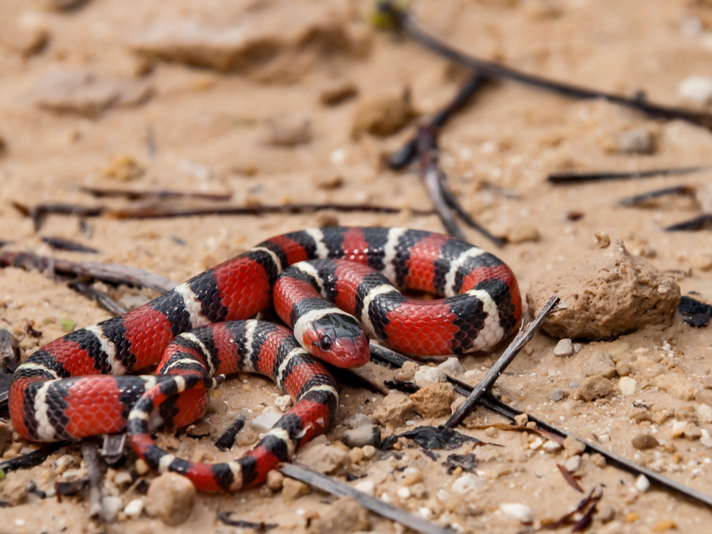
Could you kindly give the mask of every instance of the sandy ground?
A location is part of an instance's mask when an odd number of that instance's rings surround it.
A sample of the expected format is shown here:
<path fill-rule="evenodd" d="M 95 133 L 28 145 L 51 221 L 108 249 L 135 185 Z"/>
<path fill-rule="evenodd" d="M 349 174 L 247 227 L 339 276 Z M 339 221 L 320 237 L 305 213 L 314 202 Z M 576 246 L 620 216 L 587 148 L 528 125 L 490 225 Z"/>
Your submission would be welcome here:
<path fill-rule="evenodd" d="M 331 214 L 343 225 L 399 225 L 441 232 L 438 218 L 412 216 L 407 209 L 430 207 L 414 167 L 400 174 L 386 170 L 380 160 L 412 134 L 412 126 L 393 136 L 351 138 L 356 109 L 370 96 L 409 89 L 415 110 L 427 115 L 447 101 L 464 76 L 412 42 L 372 30 L 363 22 L 370 3 L 353 0 L 305 1 L 174 2 L 97 0 L 71 12 L 48 11 L 44 2 L 0 2 L 0 132 L 6 147 L 0 158 L 0 237 L 16 249 L 75 259 L 125 263 L 180 281 L 238 253 L 269 236 L 319 224 L 323 216 L 204 217 L 141 221 L 49 217 L 39 232 L 11 206 L 11 200 L 30 205 L 53 201 L 124 206 L 124 200 L 94 200 L 77 186 L 157 188 L 233 193 L 232 204 L 302 202 L 379 202 L 405 209 L 399 215 Z M 463 204 L 477 220 L 500 235 L 516 235 L 519 228 L 535 229 L 539 239 L 510 244 L 496 253 L 516 272 L 523 291 L 594 247 L 597 231 L 622 238 L 633 253 L 645 255 L 658 270 L 675 272 L 684 295 L 696 290 L 703 300 L 712 301 L 712 275 L 705 259 L 711 251 L 707 232 L 666 234 L 661 228 L 700 213 L 695 202 L 663 200 L 651 209 L 617 208 L 618 198 L 674 184 L 705 185 L 707 174 L 556 188 L 544 181 L 548 172 L 567 170 L 626 170 L 708 164 L 712 134 L 681 121 L 659 122 L 602 101 L 570 101 L 512 83 L 500 83 L 487 89 L 442 132 L 442 164 Z M 670 437 L 673 420 L 688 420 L 712 431 L 712 425 L 697 417 L 698 406 L 711 400 L 710 328 L 692 329 L 676 317 L 672 328 L 651 327 L 609 342 L 588 343 L 578 355 L 563 359 L 554 355 L 555 339 L 539 334 L 499 383 L 514 405 L 711 495 L 712 452 L 696 440 Z M 676 87 L 689 76 L 710 75 L 712 6 L 700 0 L 628 1 L 493 0 L 436 2 L 414 1 L 414 11 L 428 26 L 462 48 L 549 77 L 631 95 L 642 89 L 652 101 L 682 104 Z M 438 521 L 468 532 L 514 533 L 526 528 L 500 510 L 501 503 L 528 504 L 537 522 L 562 516 L 580 500 L 556 470 L 565 455 L 530 449 L 517 433 L 471 430 L 469 434 L 500 445 L 475 449 L 484 486 L 466 495 L 452 510 L 445 510 L 454 477 L 414 448 L 400 458 L 364 461 L 350 470 L 380 478 L 378 492 L 388 492 L 397 505 L 415 511 L 428 506 Z M 176 529 L 146 516 L 103 525 L 87 520 L 88 506 L 82 497 L 39 500 L 0 510 L 0 532 L 240 532 L 216 521 L 216 511 L 232 510 L 241 519 L 279 523 L 274 532 L 302 532 L 334 499 L 316 493 L 285 504 L 280 494 L 260 489 L 234 495 L 200 495 L 189 521 Z M 662 490 L 637 491 L 633 477 L 584 454 L 580 482 L 585 489 L 604 484 L 602 506 L 613 511 L 612 521 L 595 520 L 590 533 L 703 532 L 712 520 L 710 510 Z M 18 338 L 27 353 L 63 334 L 63 318 L 85 327 L 109 315 L 62 284 L 33 271 L 0 270 L 0 319 Z M 243 63 L 232 72 L 161 61 L 151 63 L 135 54 L 136 46 L 161 29 L 187 24 L 216 35 L 242 23 L 264 46 L 240 52 Z M 152 95 L 126 105 L 110 105 L 98 92 L 73 111 L 46 104 L 49 76 L 82 70 L 121 83 L 147 84 Z M 589 403 L 573 399 L 587 356 L 599 349 L 630 359 L 640 388 L 634 397 L 617 396 Z M 241 377 L 222 386 L 225 407 L 208 417 L 215 436 L 242 410 L 273 406 L 278 391 L 262 378 Z M 312 140 L 290 149 L 266 143 L 275 125 L 309 120 Z M 653 135 L 656 150 L 648 155 L 622 154 L 615 149 L 618 134 L 639 127 Z M 428 492 L 421 497 L 397 498 L 401 482 L 394 469 L 411 465 L 422 471 Z M 379 397 L 345 386 L 339 420 L 360 412 L 370 414 Z M 100 250 L 98 255 L 56 252 L 40 241 L 41 236 L 67 237 Z M 332 108 L 319 103 L 321 90 L 348 81 L 358 89 L 358 96 Z M 198 441 L 181 434 L 178 452 L 187 458 L 203 448 L 208 458 L 223 459 L 247 448 L 219 454 L 206 437 Z M 654 374 L 676 373 L 690 384 L 694 393 L 682 399 L 653 385 Z M 21 475 L 48 489 L 56 479 L 53 463 L 63 452 Z M 109 176 L 117 158 L 134 162 L 144 173 L 127 184 Z M 495 360 L 484 354 L 463 360 L 473 382 Z M 656 435 L 661 445 L 645 452 L 634 449 L 630 440 L 642 431 Z M 658 422 L 631 419 L 637 410 L 656 406 L 670 415 Z M 338 29 L 335 42 L 326 29 L 301 42 L 293 34 L 326 27 Z M 374 530 L 401 533 L 401 527 L 371 516 Z M 497 195 L 487 183 L 514 192 L 518 199 Z M 37 339 L 24 333 L 29 321 L 43 334 Z M 569 394 L 559 403 L 548 399 L 557 388 Z M 470 241 L 490 247 L 478 234 L 466 229 Z M 478 410 L 482 424 L 500 419 Z M 119 491 L 124 503 L 141 496 Z M 136 295 L 140 292 L 122 288 L 114 296 Z M 584 214 L 578 221 L 567 220 L 570 210 Z M 340 187 L 323 186 L 340 176 Z M 194 41 L 209 42 L 198 30 Z M 164 35 L 170 49 L 181 47 Z"/>

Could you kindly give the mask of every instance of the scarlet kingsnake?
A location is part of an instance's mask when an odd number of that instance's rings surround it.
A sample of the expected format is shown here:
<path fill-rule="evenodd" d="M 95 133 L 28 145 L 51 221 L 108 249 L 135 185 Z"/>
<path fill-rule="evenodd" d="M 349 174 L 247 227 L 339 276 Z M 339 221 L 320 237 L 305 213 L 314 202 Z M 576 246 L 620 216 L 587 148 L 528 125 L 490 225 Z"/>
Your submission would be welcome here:
<path fill-rule="evenodd" d="M 356 367 L 369 361 L 368 339 L 350 313 L 357 317 L 369 333 L 399 351 L 418 355 L 459 354 L 489 348 L 511 333 L 521 316 L 521 299 L 517 282 L 509 268 L 496 257 L 461 240 L 429 232 L 396 228 L 331 227 L 294 232 L 271 238 L 239 256 L 202 273 L 156 299 L 128 313 L 70 333 L 32 354 L 16 371 L 10 394 L 10 412 L 15 430 L 28 440 L 47 441 L 129 431 L 136 452 L 159 473 L 168 470 L 187 475 L 199 489 L 210 491 L 234 490 L 259 484 L 280 462 L 288 461 L 299 446 L 328 429 L 334 420 L 339 399 L 334 380 L 315 356 L 339 367 Z M 179 459 L 157 447 L 148 432 L 150 423 L 182 427 L 200 418 L 206 409 L 208 389 L 217 383 L 213 377 L 242 371 L 267 375 L 293 398 L 294 405 L 252 450 L 238 460 L 217 464 L 202 464 Z M 294 329 L 296 340 L 285 327 L 248 319 L 271 304 L 274 287 L 274 308 L 285 323 Z M 428 301 L 407 299 L 389 283 L 446 297 Z M 159 363 L 157 376 L 119 376 Z"/>

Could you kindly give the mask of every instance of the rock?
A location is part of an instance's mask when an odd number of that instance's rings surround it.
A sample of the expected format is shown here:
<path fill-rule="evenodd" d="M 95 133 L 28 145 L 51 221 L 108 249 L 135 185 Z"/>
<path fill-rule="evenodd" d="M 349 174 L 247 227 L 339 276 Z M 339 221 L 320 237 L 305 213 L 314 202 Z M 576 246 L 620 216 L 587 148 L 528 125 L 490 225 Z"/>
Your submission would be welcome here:
<path fill-rule="evenodd" d="M 113 522 L 117 519 L 118 513 L 122 510 L 123 504 L 121 498 L 113 496 L 104 496 L 102 500 L 102 516 L 103 520 L 109 523 Z"/>
<path fill-rule="evenodd" d="M 307 534 L 346 534 L 358 531 L 369 531 L 368 511 L 352 498 L 348 497 L 343 497 L 334 503 L 321 513 L 319 518 L 311 522 L 307 530 Z"/>
<path fill-rule="evenodd" d="M 561 450 L 562 446 L 558 443 L 552 440 L 548 440 L 542 445 L 542 449 L 550 453 L 555 453 Z"/>
<path fill-rule="evenodd" d="M 567 436 L 564 441 L 564 448 L 569 456 L 579 455 L 586 451 L 586 445 L 572 436 Z"/>
<path fill-rule="evenodd" d="M 589 377 L 583 380 L 579 385 L 577 389 L 577 393 L 580 398 L 586 401 L 591 401 L 595 399 L 604 397 L 612 393 L 613 389 L 610 381 L 600 376 L 595 376 L 593 377 Z"/>
<path fill-rule="evenodd" d="M 112 158 L 108 165 L 104 168 L 103 173 L 105 177 L 115 179 L 124 182 L 134 180 L 141 177 L 145 172 L 145 168 L 130 156 L 126 155 L 122 155 L 117 157 Z"/>
<path fill-rule="evenodd" d="M 686 377 L 680 374 L 672 373 L 667 373 L 655 377 L 654 381 L 655 385 L 662 389 L 671 395 L 681 400 L 689 401 L 694 399 L 697 392 L 697 388 L 693 384 L 688 381 Z"/>
<path fill-rule="evenodd" d="M 414 381 L 415 374 L 419 370 L 421 366 L 414 362 L 406 361 L 403 365 L 401 369 L 399 369 L 395 372 L 394 377 L 395 381 L 400 382 L 410 382 Z"/>
<path fill-rule="evenodd" d="M 310 487 L 303 483 L 289 477 L 283 479 L 282 498 L 285 503 L 290 503 L 302 496 L 307 495 L 311 492 Z"/>
<path fill-rule="evenodd" d="M 18 505 L 27 502 L 28 494 L 28 490 L 30 483 L 29 474 L 24 472 L 16 472 L 8 472 L 0 483 L 0 492 L 1 500 L 5 500 L 9 502 L 13 505 Z"/>
<path fill-rule="evenodd" d="M 120 488 L 128 487 L 133 481 L 132 477 L 130 473 L 126 471 L 121 471 L 116 474 L 113 481 L 116 486 Z"/>
<path fill-rule="evenodd" d="M 365 480 L 356 484 L 354 487 L 357 491 L 360 491 L 370 496 L 374 496 L 375 492 L 375 485 L 374 481 L 370 480 Z"/>
<path fill-rule="evenodd" d="M 196 490 L 193 484 L 188 478 L 173 472 L 166 472 L 151 481 L 146 497 L 146 512 L 151 516 L 160 518 L 166 524 L 170 526 L 178 526 L 187 520 L 191 514 L 196 496 Z"/>
<path fill-rule="evenodd" d="M 683 434 L 687 439 L 694 440 L 698 439 L 702 436 L 701 431 L 699 427 L 693 423 L 689 423 L 686 427 Z"/>
<path fill-rule="evenodd" d="M 381 425 L 385 425 L 389 424 L 395 427 L 402 426 L 406 418 L 413 409 L 413 402 L 405 395 L 401 393 L 392 391 L 383 399 L 374 411 L 372 415 L 373 420 Z"/>
<path fill-rule="evenodd" d="M 377 449 L 373 446 L 368 445 L 364 447 L 363 446 L 364 458 L 368 460 L 372 458 L 375 454 Z"/>
<path fill-rule="evenodd" d="M 72 113 L 90 117 L 94 117 L 112 107 L 130 107 L 137 106 L 147 101 L 152 96 L 152 88 L 146 81 L 96 75 L 87 71 L 62 71 L 53 73 L 40 80 L 36 86 L 31 96 L 35 104 L 42 109 L 58 113 Z"/>
<path fill-rule="evenodd" d="M 627 396 L 631 396 L 635 395 L 637 388 L 637 382 L 635 379 L 625 376 L 620 379 L 618 385 L 620 390 L 623 395 Z"/>
<path fill-rule="evenodd" d="M 332 445 L 318 444 L 310 444 L 303 448 L 299 452 L 299 461 L 310 466 L 317 471 L 328 474 L 334 472 L 340 467 L 350 464 L 350 458 L 348 452 L 340 447 Z"/>
<path fill-rule="evenodd" d="M 559 389 L 552 391 L 550 395 L 549 394 L 549 399 L 556 402 L 561 401 L 564 397 L 564 391 Z"/>
<path fill-rule="evenodd" d="M 651 532 L 654 533 L 666 532 L 677 528 L 677 524 L 673 520 L 667 519 L 662 519 L 655 524 L 651 529 Z"/>
<path fill-rule="evenodd" d="M 454 377 L 465 372 L 465 371 L 460 361 L 457 357 L 450 357 L 444 362 L 437 366 L 444 374 Z"/>
<path fill-rule="evenodd" d="M 272 470 L 267 473 L 266 485 L 270 490 L 274 492 L 278 491 L 282 489 L 285 477 L 282 473 L 276 470 Z"/>
<path fill-rule="evenodd" d="M 610 379 L 616 375 L 616 368 L 611 355 L 601 350 L 597 350 L 592 355 L 588 357 L 583 366 L 583 372 L 585 376 L 599 376 Z"/>
<path fill-rule="evenodd" d="M 452 490 L 457 493 L 464 495 L 471 491 L 482 487 L 486 484 L 485 480 L 471 473 L 465 473 L 453 482 L 452 486 Z"/>
<path fill-rule="evenodd" d="M 636 480 L 635 484 L 637 489 L 642 493 L 647 491 L 650 487 L 650 483 L 648 479 L 645 475 L 639 475 Z"/>
<path fill-rule="evenodd" d="M 564 338 L 559 340 L 559 341 L 554 349 L 554 354 L 557 356 L 564 357 L 571 356 L 574 352 L 573 344 L 571 339 L 567 338 Z"/>
<path fill-rule="evenodd" d="M 204 420 L 201 420 L 187 427 L 186 433 L 188 436 L 197 438 L 202 437 L 209 436 L 211 432 L 211 425 Z"/>
<path fill-rule="evenodd" d="M 687 78 L 680 83 L 678 87 L 678 95 L 684 100 L 691 103 L 699 105 L 704 105 L 712 102 L 712 78 L 701 76 L 693 76 Z"/>
<path fill-rule="evenodd" d="M 619 376 L 624 377 L 628 376 L 632 371 L 632 367 L 630 362 L 623 360 L 619 360 L 616 364 L 616 372 Z"/>
<path fill-rule="evenodd" d="M 321 103 L 328 106 L 334 106 L 342 103 L 354 97 L 358 94 L 358 89 L 354 83 L 349 80 L 342 80 L 326 87 L 321 90 L 319 97 Z"/>
<path fill-rule="evenodd" d="M 567 459 L 564 465 L 568 471 L 572 473 L 580 469 L 582 463 L 580 455 L 574 455 Z"/>
<path fill-rule="evenodd" d="M 415 393 L 410 396 L 410 400 L 413 401 L 414 410 L 420 415 L 424 417 L 441 417 L 450 414 L 450 406 L 454 399 L 454 388 L 450 383 L 444 382 L 427 385 Z"/>
<path fill-rule="evenodd" d="M 444 382 L 447 380 L 444 372 L 438 367 L 421 366 L 416 372 L 412 381 L 421 388 L 434 383 Z"/>
<path fill-rule="evenodd" d="M 272 428 L 282 416 L 282 414 L 270 408 L 267 408 L 259 415 L 253 418 L 251 422 L 251 425 L 254 430 L 258 432 L 265 432 Z"/>
<path fill-rule="evenodd" d="M 246 447 L 251 445 L 255 443 L 259 439 L 259 435 L 257 431 L 250 427 L 245 426 L 238 434 L 236 440 L 236 444 L 241 447 Z"/>
<path fill-rule="evenodd" d="M 633 447 L 639 450 L 645 450 L 657 447 L 659 444 L 658 440 L 653 436 L 649 434 L 641 433 L 643 434 L 639 434 L 632 439 L 632 443 Z"/>
<path fill-rule="evenodd" d="M 687 421 L 680 421 L 674 420 L 672 426 L 671 431 L 671 435 L 674 439 L 682 436 L 684 432 L 687 427 L 688 423 Z"/>
<path fill-rule="evenodd" d="M 344 425 L 349 428 L 352 429 L 372 424 L 371 418 L 366 415 L 361 413 L 357 413 L 352 416 L 344 421 Z"/>
<path fill-rule="evenodd" d="M 260 141 L 263 145 L 281 148 L 292 148 L 301 145 L 308 144 L 312 139 L 311 122 L 308 118 L 295 116 L 283 119 L 271 125 L 268 131 Z"/>
<path fill-rule="evenodd" d="M 615 517 L 615 510 L 613 506 L 609 504 L 604 503 L 604 504 L 598 506 L 598 508 L 596 516 L 598 520 L 605 524 L 611 522 Z"/>
<path fill-rule="evenodd" d="M 372 34 L 365 24 L 350 23 L 347 14 L 312 4 L 288 4 L 276 8 L 248 10 L 236 20 L 218 20 L 201 22 L 191 19 L 177 22 L 160 20 L 140 33 L 131 43 L 132 49 L 149 61 L 164 60 L 213 69 L 222 72 L 235 72 L 266 82 L 293 82 L 307 75 L 313 65 L 323 63 L 325 57 L 356 57 L 364 55 L 368 50 Z"/>
<path fill-rule="evenodd" d="M 365 98 L 360 101 L 354 111 L 351 130 L 352 139 L 358 140 L 365 134 L 384 136 L 392 135 L 408 124 L 416 115 L 410 101 L 410 91 L 406 89 L 398 92 L 391 91 Z"/>
<path fill-rule="evenodd" d="M 279 410 L 283 413 L 287 411 L 291 408 L 293 403 L 291 398 L 288 394 L 275 398 L 275 404 Z"/>
<path fill-rule="evenodd" d="M 369 424 L 354 429 L 346 430 L 340 440 L 347 446 L 351 448 L 358 447 L 363 447 L 367 445 L 378 446 L 381 440 L 381 432 L 379 427 Z"/>
<path fill-rule="evenodd" d="M 532 523 L 534 519 L 533 513 L 530 507 L 524 504 L 518 503 L 503 503 L 499 505 L 499 509 L 506 515 L 515 519 L 517 519 L 523 523 Z"/>
<path fill-rule="evenodd" d="M 701 422 L 707 424 L 712 423 L 712 409 L 709 405 L 705 404 L 700 404 L 697 409 L 697 412 Z M 0 446 L 0 453 L 2 450 L 2 446 Z"/>
<path fill-rule="evenodd" d="M 632 128 L 618 132 L 615 142 L 617 151 L 626 154 L 652 154 L 655 150 L 655 140 L 651 132 L 644 128 Z"/>
<path fill-rule="evenodd" d="M 123 512 L 128 518 L 133 519 L 137 519 L 141 514 L 144 508 L 144 503 L 142 499 L 139 498 L 129 501 L 125 507 L 124 506 Z"/>
<path fill-rule="evenodd" d="M 596 249 L 586 253 L 573 264 L 566 272 L 535 282 L 527 295 L 528 309 L 539 309 L 551 294 L 559 295 L 567 308 L 550 316 L 543 325 L 545 331 L 554 337 L 583 338 L 593 340 L 608 339 L 650 325 L 670 325 L 680 299 L 680 289 L 675 281 L 660 274 L 648 261 L 630 254 L 625 248 L 621 240 L 604 249 Z"/>

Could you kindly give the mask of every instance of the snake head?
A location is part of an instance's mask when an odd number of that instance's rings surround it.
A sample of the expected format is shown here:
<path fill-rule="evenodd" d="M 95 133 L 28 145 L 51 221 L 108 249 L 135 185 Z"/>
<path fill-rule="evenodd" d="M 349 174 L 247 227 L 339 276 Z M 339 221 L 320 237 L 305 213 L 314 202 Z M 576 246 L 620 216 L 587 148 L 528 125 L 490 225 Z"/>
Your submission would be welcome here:
<path fill-rule="evenodd" d="M 369 361 L 370 357 L 369 341 L 361 325 L 352 317 L 343 313 L 328 313 L 316 319 L 303 331 L 303 343 L 308 352 L 318 358 L 339 368 L 347 368 L 360 367 Z"/>

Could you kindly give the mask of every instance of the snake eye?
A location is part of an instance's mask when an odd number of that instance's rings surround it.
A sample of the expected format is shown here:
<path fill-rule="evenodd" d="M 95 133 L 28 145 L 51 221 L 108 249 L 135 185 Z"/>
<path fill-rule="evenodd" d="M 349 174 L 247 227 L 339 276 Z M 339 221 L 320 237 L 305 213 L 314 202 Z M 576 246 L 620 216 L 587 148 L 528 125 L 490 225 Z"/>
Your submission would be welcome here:
<path fill-rule="evenodd" d="M 333 344 L 331 338 L 328 336 L 324 336 L 320 338 L 319 342 L 319 346 L 322 351 L 329 351 L 332 347 Z"/>

